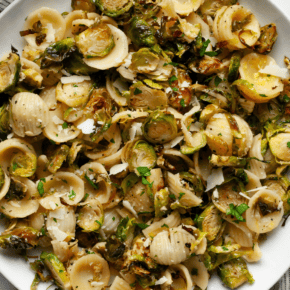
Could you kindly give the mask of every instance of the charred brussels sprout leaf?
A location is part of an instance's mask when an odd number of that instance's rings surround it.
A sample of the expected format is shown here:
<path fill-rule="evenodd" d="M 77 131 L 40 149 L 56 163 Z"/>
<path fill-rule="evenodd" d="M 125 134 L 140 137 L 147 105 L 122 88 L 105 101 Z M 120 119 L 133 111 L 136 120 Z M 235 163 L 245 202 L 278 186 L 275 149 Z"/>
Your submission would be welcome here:
<path fill-rule="evenodd" d="M 0 132 L 6 134 L 10 131 L 9 113 L 8 109 L 9 107 L 9 105 L 8 104 L 4 104 L 0 109 Z"/>
<path fill-rule="evenodd" d="M 56 173 L 58 169 L 60 169 L 62 165 L 66 160 L 70 150 L 68 146 L 66 145 L 61 145 L 54 153 L 50 159 L 49 163 L 47 165 L 47 169 L 52 173 Z"/>
<path fill-rule="evenodd" d="M 142 129 L 145 138 L 150 142 L 156 144 L 163 144 L 168 142 L 175 138 L 177 135 L 178 129 L 176 120 L 172 114 L 159 111 L 155 111 L 147 118 L 143 124 Z"/>
<path fill-rule="evenodd" d="M 94 4 L 89 0 L 72 0 L 71 3 L 72 9 L 75 10 L 82 10 L 88 12 L 95 12 L 96 10 L 96 8 Z"/>
<path fill-rule="evenodd" d="M 89 59 L 95 57 L 103 57 L 110 53 L 110 51 L 114 48 L 115 44 L 113 35 L 110 28 L 107 24 L 101 22 L 97 22 L 92 26 L 81 33 L 76 37 L 76 44 L 78 48 L 85 58 Z"/>
<path fill-rule="evenodd" d="M 43 69 L 48 67 L 52 65 L 60 64 L 63 60 L 69 57 L 72 53 L 76 51 L 76 49 L 75 42 L 73 38 L 67 38 L 65 39 L 57 42 L 47 47 L 41 57 L 41 68 Z"/>
<path fill-rule="evenodd" d="M 151 52 L 149 48 L 141 48 L 141 49 L 133 54 L 131 64 L 129 68 L 140 73 L 149 73 L 152 71 L 156 70 L 157 67 L 159 63 L 159 57 L 155 53 Z"/>
<path fill-rule="evenodd" d="M 77 52 L 74 52 L 70 57 L 65 59 L 63 62 L 64 67 L 67 72 L 74 75 L 88 75 L 96 72 L 97 70 L 93 68 L 88 66 L 83 60 L 83 58 L 81 54 Z"/>
<path fill-rule="evenodd" d="M 237 53 L 233 55 L 231 59 L 229 69 L 228 80 L 229 82 L 233 82 L 237 79 L 238 79 L 239 72 L 240 62 L 241 59 L 240 54 Z"/>
<path fill-rule="evenodd" d="M 112 17 L 116 17 L 121 15 L 128 11 L 133 5 L 133 1 L 131 0 L 90 0 L 106 15 Z"/>
<path fill-rule="evenodd" d="M 206 208 L 198 218 L 197 220 L 198 226 L 201 231 L 209 233 L 207 235 L 208 242 L 209 241 L 213 241 L 217 236 L 222 227 L 222 220 L 220 211 L 212 204 Z"/>
<path fill-rule="evenodd" d="M 130 173 L 125 179 L 124 178 L 121 184 L 121 188 L 122 188 L 124 194 L 126 195 L 126 194 L 130 189 L 132 187 L 139 181 L 139 177 L 134 173 Z"/>
<path fill-rule="evenodd" d="M 5 182 L 5 174 L 1 166 L 0 167 L 0 191 L 3 186 Z"/>
<path fill-rule="evenodd" d="M 62 289 L 69 289 L 71 288 L 70 284 L 70 280 L 67 272 L 64 266 L 57 256 L 52 253 L 42 252 L 40 256 L 41 261 L 45 264 L 51 273 L 53 278 L 54 278 L 56 285 L 60 287 Z"/>
<path fill-rule="evenodd" d="M 6 249 L 6 248 L 21 249 L 30 249 L 34 248 L 39 245 L 38 244 L 39 237 L 39 232 L 36 230 L 30 227 L 22 227 L 14 229 L 7 234 L 3 235 L 0 236 L 0 247 Z"/>
<path fill-rule="evenodd" d="M 19 56 L 15 53 L 10 53 L 7 57 L 7 58 L 0 62 L 0 93 L 6 92 L 12 90 L 18 82 L 21 66 L 20 60 Z"/>
<path fill-rule="evenodd" d="M 122 242 L 126 241 L 130 234 L 133 234 L 135 227 L 135 219 L 130 219 L 127 217 L 121 220 L 117 228 L 116 235 L 117 238 Z"/>
<path fill-rule="evenodd" d="M 246 282 L 253 284 L 254 280 L 252 276 L 249 272 L 247 268 L 246 262 L 241 258 L 237 258 L 239 259 L 234 259 L 221 265 L 218 269 L 218 274 L 224 284 L 232 289 L 234 289 L 240 286 Z"/>
<path fill-rule="evenodd" d="M 139 17 L 136 16 L 132 18 L 128 32 L 128 35 L 134 44 L 138 46 L 146 46 L 150 47 L 154 46 L 157 42 L 157 41 L 154 35 L 155 33 L 154 29 L 143 19 Z"/>
<path fill-rule="evenodd" d="M 108 261 L 114 262 L 119 259 L 124 255 L 126 247 L 115 235 L 112 235 L 108 240 L 106 243 L 106 249 L 105 256 Z"/>
<path fill-rule="evenodd" d="M 14 182 L 14 179 L 11 179 L 10 186 L 8 191 L 6 195 L 5 194 L 5 199 L 9 200 L 7 201 L 14 200 L 22 200 L 25 196 L 26 195 L 25 192 L 26 189 L 22 183 L 16 180 Z"/>
<path fill-rule="evenodd" d="M 22 153 L 16 153 L 12 158 L 9 170 L 10 174 L 14 176 L 25 177 L 30 177 L 35 173 L 37 165 L 37 158 L 35 154 L 29 153 L 24 154 Z"/>
<path fill-rule="evenodd" d="M 265 54 L 270 53 L 278 37 L 277 28 L 275 24 L 270 24 L 261 28 L 261 33 L 260 37 L 254 47 L 256 52 L 263 54 Z"/>

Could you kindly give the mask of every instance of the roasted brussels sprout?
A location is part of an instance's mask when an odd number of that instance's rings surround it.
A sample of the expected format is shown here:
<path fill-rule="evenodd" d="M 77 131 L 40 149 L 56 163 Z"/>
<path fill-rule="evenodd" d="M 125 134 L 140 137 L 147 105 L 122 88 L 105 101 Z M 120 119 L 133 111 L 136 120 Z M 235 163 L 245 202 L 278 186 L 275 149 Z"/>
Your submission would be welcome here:
<path fill-rule="evenodd" d="M 4 104 L 0 109 L 0 132 L 6 134 L 10 131 L 9 113 L 9 106 L 8 104 Z"/>
<path fill-rule="evenodd" d="M 47 165 L 46 165 L 48 170 L 52 173 L 56 173 L 58 169 L 60 169 L 62 165 L 66 160 L 69 153 L 70 148 L 66 145 L 64 144 L 59 147 L 59 148 L 55 150 L 54 154 L 51 156 L 49 161 Z"/>
<path fill-rule="evenodd" d="M 127 148 L 124 148 L 125 152 L 124 156 L 126 161 L 129 165 L 129 171 L 134 172 L 139 175 L 139 173 L 137 170 L 138 167 L 146 167 L 150 169 L 154 168 L 156 164 L 157 158 L 154 148 L 149 144 L 145 141 L 140 139 L 129 143 L 126 144 L 128 144 Z"/>
<path fill-rule="evenodd" d="M 37 246 L 38 246 L 39 236 L 39 232 L 36 230 L 30 227 L 19 227 L 5 234 L 0 236 L 0 247 L 6 249 L 6 248 L 21 249 L 31 249 Z"/>
<path fill-rule="evenodd" d="M 57 286 L 64 290 L 70 290 L 71 288 L 70 280 L 67 272 L 63 264 L 58 258 L 57 256 L 52 253 L 42 252 L 40 256 L 41 261 L 46 265 L 53 277 Z"/>
<path fill-rule="evenodd" d="M 48 67 L 52 65 L 56 65 L 62 63 L 63 60 L 69 57 L 72 53 L 76 51 L 76 49 L 75 42 L 73 38 L 67 38 L 65 39 L 57 42 L 53 44 L 46 48 L 44 52 L 41 56 L 41 68 L 43 69 Z"/>
<path fill-rule="evenodd" d="M 166 107 L 167 105 L 167 97 L 164 91 L 163 91 L 159 89 L 153 89 L 145 85 L 140 81 L 136 83 L 135 83 L 130 87 L 129 106 L 135 109 L 151 110 L 162 109 Z"/>
<path fill-rule="evenodd" d="M 126 194 L 130 189 L 133 186 L 139 181 L 139 176 L 138 176 L 134 173 L 130 173 L 130 174 L 125 177 L 127 178 L 124 178 L 121 184 L 121 188 L 122 188 L 124 194 L 126 195 Z"/>
<path fill-rule="evenodd" d="M 232 167 L 242 167 L 246 166 L 247 162 L 247 160 L 248 159 L 234 156 L 221 156 L 213 154 L 212 155 L 210 160 L 210 164 L 214 166 L 221 167 L 225 166 Z"/>
<path fill-rule="evenodd" d="M 201 231 L 206 232 L 207 232 L 207 236 L 208 241 L 212 241 L 216 239 L 217 236 L 222 227 L 223 221 L 221 216 L 221 212 L 212 204 L 207 207 L 197 219 L 198 227 Z"/>
<path fill-rule="evenodd" d="M 25 177 L 30 177 L 35 173 L 37 165 L 37 156 L 32 153 L 28 153 L 24 154 L 19 152 L 14 155 L 11 160 L 11 164 L 9 170 L 10 174 L 14 176 Z"/>
<path fill-rule="evenodd" d="M 256 43 L 254 47 L 255 51 L 262 54 L 265 54 L 270 53 L 278 37 L 277 28 L 275 24 L 271 23 L 271 24 L 266 25 L 261 28 L 261 33 L 260 37 Z"/>
<path fill-rule="evenodd" d="M 221 265 L 218 269 L 218 275 L 221 279 L 224 284 L 232 289 L 235 289 L 246 282 L 253 284 L 254 280 L 252 276 L 248 271 L 246 262 L 241 258 L 237 258 L 239 259 L 234 259 L 227 262 Z"/>
<path fill-rule="evenodd" d="M 92 2 L 93 1 L 87 0 L 72 0 L 71 3 L 72 9 L 75 10 L 82 10 L 88 12 L 94 12 L 96 11 L 96 7 L 95 6 Z"/>
<path fill-rule="evenodd" d="M 126 217 L 121 220 L 117 228 L 116 235 L 116 236 L 121 242 L 125 242 L 129 237 L 133 235 L 135 227 L 135 219 L 129 219 L 129 217 Z"/>
<path fill-rule="evenodd" d="M 133 5 L 133 1 L 131 0 L 113 0 L 115 1 L 109 0 L 90 0 L 106 15 L 112 17 L 116 17 L 121 15 L 128 11 Z"/>
<path fill-rule="evenodd" d="M 10 53 L 7 57 L 0 62 L 0 93 L 6 92 L 12 90 L 18 82 L 21 66 L 20 60 L 19 56 L 15 53 Z"/>
<path fill-rule="evenodd" d="M 64 67 L 65 70 L 69 73 L 75 75 L 88 75 L 96 72 L 98 70 L 88 66 L 83 60 L 83 58 L 81 54 L 77 52 L 75 52 L 68 58 L 64 59 L 63 63 Z"/>
<path fill-rule="evenodd" d="M 168 188 L 166 188 L 159 190 L 154 196 L 154 202 L 155 216 L 157 217 L 161 217 L 166 214 L 167 210 L 168 210 L 169 198 L 169 192 Z"/>
<path fill-rule="evenodd" d="M 142 129 L 145 139 L 154 144 L 163 144 L 168 142 L 175 138 L 177 135 L 178 129 L 176 120 L 172 114 L 164 112 L 159 111 L 155 111 L 147 118 L 143 124 Z"/>
<path fill-rule="evenodd" d="M 241 57 L 239 53 L 235 53 L 231 58 L 230 63 L 228 76 L 228 80 L 229 82 L 233 82 L 237 79 L 238 79 L 240 63 Z"/>
<path fill-rule="evenodd" d="M 140 50 L 134 53 L 133 52 L 132 58 L 131 65 L 130 63 L 129 69 L 131 69 L 140 73 L 149 73 L 152 71 L 156 70 L 157 67 L 159 63 L 159 59 L 158 55 L 154 53 L 148 48 L 141 48 Z"/>
<path fill-rule="evenodd" d="M 146 46 L 151 47 L 158 43 L 154 35 L 155 33 L 154 29 L 143 19 L 140 17 L 134 16 L 131 20 L 129 29 L 128 30 L 128 35 L 134 44 L 138 46 Z"/>
<path fill-rule="evenodd" d="M 111 262 L 116 264 L 113 264 L 121 269 L 121 265 L 122 261 L 119 262 L 118 260 L 122 258 L 125 252 L 126 248 L 125 244 L 119 240 L 116 236 L 117 235 L 111 235 L 108 239 L 106 243 L 106 250 L 104 254 L 106 259 Z"/>
<path fill-rule="evenodd" d="M 85 58 L 89 59 L 95 57 L 103 57 L 110 53 L 110 51 L 114 48 L 115 44 L 113 35 L 109 26 L 101 21 L 97 22 L 89 28 L 84 31 L 75 37 L 76 41 L 76 45 Z"/>

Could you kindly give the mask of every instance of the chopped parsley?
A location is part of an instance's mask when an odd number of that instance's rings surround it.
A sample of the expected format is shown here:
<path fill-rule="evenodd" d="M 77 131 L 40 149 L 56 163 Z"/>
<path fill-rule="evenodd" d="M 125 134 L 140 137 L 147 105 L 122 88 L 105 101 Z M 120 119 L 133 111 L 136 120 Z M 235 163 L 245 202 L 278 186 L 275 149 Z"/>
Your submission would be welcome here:
<path fill-rule="evenodd" d="M 224 251 L 228 251 L 230 249 L 226 248 L 228 247 L 222 246 L 222 248 Z"/>
<path fill-rule="evenodd" d="M 261 97 L 268 97 L 264 94 L 260 94 Z"/>
<path fill-rule="evenodd" d="M 182 192 L 180 193 L 179 194 L 179 195 L 178 199 L 181 200 L 181 198 L 186 194 Z"/>
<path fill-rule="evenodd" d="M 242 217 L 242 214 L 250 207 L 247 204 L 243 204 L 236 206 L 235 205 L 231 203 L 230 205 L 229 203 L 229 207 L 226 211 L 227 216 L 228 215 L 232 215 L 232 216 L 236 217 L 237 220 L 233 222 L 237 223 L 242 222 L 243 222 L 247 221 Z"/>
<path fill-rule="evenodd" d="M 166 224 L 164 224 L 160 227 L 164 227 L 168 228 L 170 227 Z"/>
<path fill-rule="evenodd" d="M 202 46 L 200 50 L 200 55 L 202 58 L 205 54 L 207 48 L 210 43 L 210 42 L 209 38 L 208 40 L 202 43 Z"/>
<path fill-rule="evenodd" d="M 144 229 L 145 229 L 150 226 L 144 223 L 135 223 L 135 225 L 136 225 L 143 230 Z"/>
<path fill-rule="evenodd" d="M 185 107 L 185 103 L 184 99 L 181 99 L 180 101 L 180 105 L 183 107 Z"/>
<path fill-rule="evenodd" d="M 171 86 L 172 82 L 176 81 L 177 80 L 179 79 L 175 76 L 172 76 L 171 78 L 170 76 L 169 83 Z"/>
<path fill-rule="evenodd" d="M 218 87 L 218 86 L 222 81 L 222 79 L 218 76 L 216 76 L 214 82 L 216 87 Z"/>
<path fill-rule="evenodd" d="M 113 138 L 109 141 L 114 144 L 115 144 L 115 140 Z"/>
<path fill-rule="evenodd" d="M 290 148 L 290 142 L 287 142 L 287 147 Z"/>
<path fill-rule="evenodd" d="M 62 125 L 63 130 L 64 129 L 67 129 L 68 127 L 67 121 L 66 123 L 65 121 Z"/>
<path fill-rule="evenodd" d="M 40 180 L 37 186 L 37 189 L 41 197 L 42 197 L 44 193 L 43 182 Z"/>
<path fill-rule="evenodd" d="M 85 177 L 85 178 L 91 186 L 95 189 L 99 189 L 98 184 L 95 184 L 87 175 L 86 173 L 84 177 Z"/>
<path fill-rule="evenodd" d="M 73 200 L 76 196 L 76 194 L 73 189 L 69 194 L 68 196 L 70 200 Z"/>
<path fill-rule="evenodd" d="M 135 88 L 134 93 L 134 95 L 137 95 L 142 93 L 142 90 L 141 90 L 137 88 Z"/>

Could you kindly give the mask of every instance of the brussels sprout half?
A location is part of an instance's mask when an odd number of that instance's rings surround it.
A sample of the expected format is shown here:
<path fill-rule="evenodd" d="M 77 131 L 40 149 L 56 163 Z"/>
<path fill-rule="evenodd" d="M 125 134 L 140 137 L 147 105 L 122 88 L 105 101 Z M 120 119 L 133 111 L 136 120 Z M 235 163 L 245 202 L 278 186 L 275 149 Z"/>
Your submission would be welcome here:
<path fill-rule="evenodd" d="M 207 207 L 197 219 L 198 227 L 201 231 L 206 232 L 207 232 L 207 237 L 208 241 L 212 241 L 216 239 L 217 236 L 222 228 L 223 220 L 221 216 L 221 212 L 212 204 Z"/>
<path fill-rule="evenodd" d="M 26 177 L 30 177 L 35 173 L 37 166 L 37 156 L 32 153 L 28 153 L 24 154 L 19 152 L 20 153 L 17 153 L 12 157 L 10 166 L 9 171 L 12 176 Z"/>
<path fill-rule="evenodd" d="M 64 59 L 68 58 L 72 53 L 76 51 L 75 40 L 72 38 L 67 38 L 65 39 L 57 42 L 53 44 L 46 48 L 44 52 L 41 56 L 41 68 L 43 69 L 48 67 L 52 65 L 56 65 L 61 63 Z"/>
<path fill-rule="evenodd" d="M 21 227 L 15 229 L 4 235 L 0 235 L 0 247 L 6 249 L 6 248 L 21 249 L 30 249 L 34 248 L 38 246 L 39 236 L 39 232 L 36 230 L 30 227 Z"/>
<path fill-rule="evenodd" d="M 116 235 L 116 236 L 121 242 L 125 242 L 128 238 L 129 236 L 133 234 L 135 227 L 135 218 L 129 219 L 129 217 L 128 217 L 121 219 L 121 220 L 117 228 Z"/>
<path fill-rule="evenodd" d="M 156 217 L 161 217 L 166 214 L 167 210 L 168 210 L 169 198 L 169 192 L 168 188 L 165 188 L 160 190 L 155 194 L 154 199 L 155 218 Z"/>
<path fill-rule="evenodd" d="M 139 17 L 135 16 L 131 19 L 129 30 L 128 28 L 128 35 L 129 37 L 135 45 L 140 46 L 146 46 L 151 47 L 157 44 L 157 40 L 154 35 L 155 33 L 154 29 L 143 19 Z"/>
<path fill-rule="evenodd" d="M 116 17 L 121 15 L 127 12 L 133 5 L 133 1 L 131 0 L 90 0 L 106 15 L 112 17 Z"/>
<path fill-rule="evenodd" d="M 175 118 L 172 114 L 164 112 L 159 111 L 155 111 L 147 117 L 147 118 L 143 124 L 142 129 L 145 139 L 154 144 L 163 144 L 168 142 L 174 139 L 177 135 L 178 130 L 177 123 Z"/>
<path fill-rule="evenodd" d="M 110 51 L 114 48 L 115 44 L 113 35 L 109 26 L 102 22 L 96 22 L 96 23 L 75 37 L 77 46 L 80 52 L 82 53 L 84 57 L 88 59 L 96 57 L 103 57 L 110 53 Z"/>
<path fill-rule="evenodd" d="M 19 56 L 15 53 L 10 53 L 4 60 L 0 62 L 0 93 L 6 92 L 11 90 L 14 88 L 18 81 L 21 68 L 21 64 Z"/>
<path fill-rule="evenodd" d="M 55 282 L 61 289 L 66 290 L 70 290 L 71 286 L 69 276 L 63 264 L 58 258 L 57 256 L 52 253 L 42 252 L 40 256 L 41 261 L 45 264 L 51 273 L 53 278 L 54 278 Z"/>
<path fill-rule="evenodd" d="M 72 0 L 71 2 L 71 6 L 73 10 L 82 10 L 88 12 L 95 12 L 96 10 L 96 8 L 94 4 L 89 0 Z"/>
<path fill-rule="evenodd" d="M 4 104 L 0 109 L 0 132 L 6 134 L 10 131 L 9 113 L 9 106 L 8 104 Z"/>
<path fill-rule="evenodd" d="M 265 26 L 261 28 L 261 33 L 260 37 L 256 43 L 254 47 L 255 51 L 262 54 L 265 54 L 270 53 L 278 37 L 277 28 L 275 24 L 271 23 L 272 24 L 265 25 Z"/>
<path fill-rule="evenodd" d="M 68 146 L 64 144 L 57 149 L 55 151 L 51 158 L 46 166 L 48 170 L 52 173 L 56 173 L 58 169 L 60 169 L 62 165 L 66 160 L 70 150 Z"/>
<path fill-rule="evenodd" d="M 239 53 L 235 53 L 231 58 L 230 63 L 228 77 L 228 81 L 232 83 L 233 82 L 237 79 L 238 79 L 240 63 L 241 59 L 241 55 Z"/>
<path fill-rule="evenodd" d="M 248 271 L 246 262 L 241 258 L 237 258 L 239 259 L 234 259 L 227 262 L 221 265 L 218 269 L 218 275 L 221 279 L 224 284 L 232 289 L 235 289 L 240 286 L 246 282 L 253 284 L 254 282 L 253 276 Z"/>
<path fill-rule="evenodd" d="M 242 167 L 246 166 L 247 162 L 247 160 L 248 159 L 234 156 L 221 156 L 213 154 L 212 155 L 210 160 L 210 164 L 214 166 L 221 167 L 225 166 L 232 167 Z"/>
<path fill-rule="evenodd" d="M 137 140 L 130 145 L 132 146 L 128 146 L 127 151 L 128 149 L 126 161 L 129 163 L 129 171 L 134 172 L 139 175 L 139 173 L 137 170 L 138 167 L 146 167 L 149 169 L 151 169 L 155 167 L 157 161 L 157 157 L 154 148 L 144 140 Z"/>

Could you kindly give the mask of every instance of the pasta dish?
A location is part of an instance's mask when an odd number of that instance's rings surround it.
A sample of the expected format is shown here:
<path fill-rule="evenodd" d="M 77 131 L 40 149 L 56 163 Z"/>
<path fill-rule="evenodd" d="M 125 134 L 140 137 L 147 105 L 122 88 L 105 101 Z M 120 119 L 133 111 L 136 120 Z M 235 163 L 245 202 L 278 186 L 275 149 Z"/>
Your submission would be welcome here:
<path fill-rule="evenodd" d="M 225 286 L 234 290 L 245 283 L 255 283 L 247 264 L 263 260 L 260 245 L 290 212 L 290 182 L 287 177 L 290 159 L 290 60 L 285 56 L 285 67 L 280 67 L 270 55 L 278 36 L 276 24 L 272 23 L 262 26 L 251 10 L 234 0 L 71 0 L 72 11 L 60 12 L 51 8 L 43 7 L 31 12 L 24 21 L 20 36 L 26 44 L 21 52 L 12 46 L 11 51 L 0 57 L 0 88 L 2 103 L 0 110 L 0 212 L 4 230 L 0 236 L 0 248 L 14 250 L 26 258 L 35 274 L 30 290 L 36 290 L 40 283 L 49 282 L 64 290 L 99 290 L 108 288 L 112 290 L 207 290 L 211 275 L 217 275 Z M 32 258 L 29 249 L 40 249 L 40 255 Z"/>

